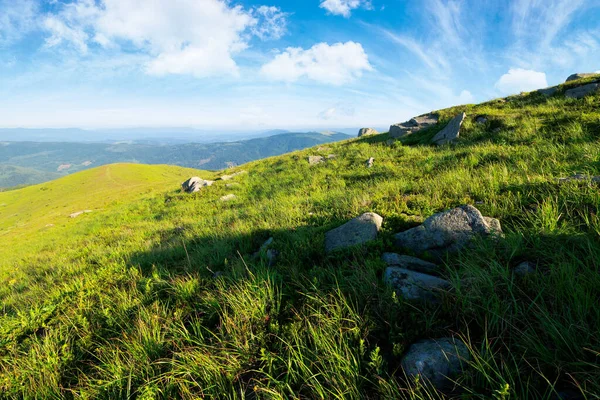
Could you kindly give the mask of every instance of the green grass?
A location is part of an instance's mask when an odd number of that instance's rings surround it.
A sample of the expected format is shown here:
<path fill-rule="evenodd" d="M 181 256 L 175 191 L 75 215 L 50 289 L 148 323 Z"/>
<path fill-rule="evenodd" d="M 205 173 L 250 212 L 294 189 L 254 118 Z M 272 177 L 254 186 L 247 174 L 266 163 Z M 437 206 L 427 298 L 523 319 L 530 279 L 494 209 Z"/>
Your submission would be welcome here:
<path fill-rule="evenodd" d="M 600 391 L 600 242 L 600 187 L 590 182 L 557 183 L 558 178 L 578 172 L 600 175 L 600 95 L 578 100 L 565 99 L 561 93 L 547 99 L 535 93 L 440 111 L 444 122 L 461 110 L 469 114 L 458 144 L 439 148 L 426 144 L 439 127 L 387 145 L 387 134 L 342 142 L 243 165 L 248 172 L 233 179 L 241 185 L 227 188 L 222 180 L 194 195 L 179 193 L 179 183 L 193 174 L 212 180 L 217 174 L 164 166 L 114 165 L 83 172 L 46 184 L 0 194 L 0 299 L 0 398 L 199 398 L 374 398 L 438 399 L 442 398 L 551 399 L 557 390 L 572 389 L 593 400 Z M 444 273 L 458 288 L 437 306 L 406 302 L 383 285 L 381 253 L 394 250 L 392 234 L 416 225 L 432 214 L 464 203 L 475 204 L 484 214 L 500 219 L 507 237 L 497 243 L 482 241 L 469 250 L 446 259 Z M 439 394 L 421 382 L 406 381 L 399 364 L 402 355 L 415 340 L 459 334 L 468 344 L 474 358 L 452 392 Z M 325 232 L 368 210 L 384 216 L 383 230 L 376 241 L 329 257 L 323 250 Z M 270 268 L 264 255 L 256 259 L 251 256 L 271 235 L 281 256 Z M 519 279 L 510 270 L 524 259 L 538 264 L 537 274 Z M 308 166 L 307 155 L 338 155 L 323 165 Z M 69 220 L 69 213 L 90 208 L 95 212 Z M 489 115 L 488 123 L 480 126 L 473 121 L 477 114 Z M 233 192 L 237 199 L 221 203 L 218 198 Z M 367 158 L 375 157 L 375 167 L 365 168 Z"/>

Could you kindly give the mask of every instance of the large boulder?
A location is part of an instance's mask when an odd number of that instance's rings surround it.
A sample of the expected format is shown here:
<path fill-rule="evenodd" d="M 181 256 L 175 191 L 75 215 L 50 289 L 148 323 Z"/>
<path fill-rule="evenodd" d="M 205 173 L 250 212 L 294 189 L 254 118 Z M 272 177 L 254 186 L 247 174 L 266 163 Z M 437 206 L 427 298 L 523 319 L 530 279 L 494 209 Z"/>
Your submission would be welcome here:
<path fill-rule="evenodd" d="M 361 128 L 358 133 L 358 137 L 366 136 L 371 135 L 375 135 L 380 133 L 376 130 L 372 128 Z"/>
<path fill-rule="evenodd" d="M 182 190 L 186 192 L 187 193 L 191 193 L 198 192 L 201 188 L 205 187 L 210 186 L 215 182 L 202 179 L 198 177 L 192 177 L 184 182 L 183 184 L 182 182 Z"/>
<path fill-rule="evenodd" d="M 582 79 L 599 75 L 600 74 L 594 73 L 576 73 L 571 75 L 567 78 L 566 82 Z"/>
<path fill-rule="evenodd" d="M 398 267 L 388 267 L 385 272 L 384 281 L 387 285 L 391 286 L 398 295 L 407 300 L 418 300 L 418 301 L 435 303 L 439 302 L 439 298 L 441 293 L 450 289 L 452 285 L 447 281 L 438 277 L 406 269 Z"/>
<path fill-rule="evenodd" d="M 478 209 L 470 205 L 466 205 L 433 215 L 424 221 L 422 225 L 394 235 L 396 246 L 409 249 L 417 253 L 428 252 L 435 256 L 441 257 L 447 252 L 453 252 L 462 249 L 476 236 L 491 236 L 502 235 L 500 222 L 492 218 L 484 217 Z"/>
<path fill-rule="evenodd" d="M 553 95 L 558 92 L 559 88 L 556 86 L 552 86 L 554 87 L 550 87 L 537 90 L 537 92 L 547 97 L 549 97 Z"/>
<path fill-rule="evenodd" d="M 325 249 L 327 253 L 365 243 L 376 239 L 378 233 L 381 228 L 383 218 L 377 214 L 369 212 L 351 220 L 343 225 L 326 233 L 325 240 Z"/>
<path fill-rule="evenodd" d="M 565 91 L 565 96 L 568 98 L 580 99 L 590 94 L 600 92 L 600 83 L 593 83 L 573 88 Z"/>
<path fill-rule="evenodd" d="M 441 145 L 451 143 L 457 139 L 458 139 L 463 122 L 467 115 L 464 112 L 454 117 L 446 127 L 436 134 L 432 140 L 433 144 Z"/>
<path fill-rule="evenodd" d="M 415 271 L 429 274 L 438 272 L 438 267 L 436 264 L 422 260 L 418 258 L 405 255 L 401 255 L 394 253 L 384 253 L 382 256 L 382 260 L 390 267 L 397 267 L 401 268 Z"/>
<path fill-rule="evenodd" d="M 439 118 L 437 114 L 430 113 L 413 118 L 411 120 L 401 123 L 395 124 L 390 126 L 389 135 L 393 138 L 400 138 L 407 135 L 417 132 L 421 130 L 432 126 L 438 123 Z"/>
<path fill-rule="evenodd" d="M 425 340 L 412 344 L 402 359 L 401 364 L 404 371 L 409 378 L 414 378 L 418 376 L 423 380 L 430 383 L 437 389 L 443 389 L 452 385 L 452 379 L 461 373 L 466 366 L 466 362 L 470 359 L 470 354 L 468 348 L 460 339 L 452 338 L 442 338 L 434 340 Z"/>

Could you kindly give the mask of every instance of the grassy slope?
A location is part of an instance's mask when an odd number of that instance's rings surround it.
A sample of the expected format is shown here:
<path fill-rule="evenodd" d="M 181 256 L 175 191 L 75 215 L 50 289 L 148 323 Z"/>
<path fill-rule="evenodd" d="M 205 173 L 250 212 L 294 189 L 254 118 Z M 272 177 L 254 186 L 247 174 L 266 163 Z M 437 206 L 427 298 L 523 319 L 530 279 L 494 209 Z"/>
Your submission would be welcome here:
<path fill-rule="evenodd" d="M 34 169 L 10 165 L 4 165 L 0 164 L 0 192 L 7 188 L 12 188 L 21 185 L 30 185 L 58 178 L 62 175 L 55 173 L 42 171 Z"/>
<path fill-rule="evenodd" d="M 1 211 L 0 259 L 4 265 L 0 290 L 3 306 L 0 322 L 0 387 L 4 397 L 192 398 L 199 395 L 211 398 L 289 398 L 442 398 L 418 384 L 405 382 L 398 363 L 408 345 L 421 338 L 460 334 L 470 343 L 474 360 L 453 394 L 485 398 L 550 398 L 555 388 L 571 387 L 590 396 L 599 393 L 600 285 L 600 196 L 597 185 L 588 182 L 557 184 L 557 178 L 576 172 L 600 174 L 600 95 L 569 101 L 559 94 L 549 99 L 533 94 L 441 111 L 443 121 L 463 110 L 469 114 L 458 145 L 438 148 L 424 144 L 439 128 L 387 145 L 387 135 L 358 139 L 246 164 L 247 174 L 236 177 L 241 186 L 227 188 L 224 181 L 191 196 L 176 192 L 184 171 L 167 167 L 111 166 L 72 176 L 49 184 L 0 194 L 0 204 L 16 203 Z M 381 252 L 392 250 L 392 233 L 414 226 L 433 213 L 465 203 L 475 204 L 487 215 L 501 219 L 507 238 L 496 245 L 482 241 L 476 248 L 447 259 L 445 275 L 458 287 L 439 307 L 403 302 L 381 283 Z M 323 253 L 324 232 L 367 210 L 385 217 L 383 231 L 374 243 L 329 257 Z M 270 235 L 281 254 L 275 266 L 251 256 Z M 524 279 L 515 278 L 510 269 L 525 259 L 538 264 L 538 273 Z M 307 155 L 336 153 L 337 159 L 310 168 Z M 70 221 L 64 216 L 83 207 L 103 210 Z M 491 117 L 487 125 L 477 125 L 472 121 L 480 113 Z M 138 176 L 153 171 L 151 181 L 137 187 Z M 238 199 L 224 204 L 219 197 L 234 192 Z M 46 223 L 55 223 L 53 235 L 43 233 Z M 107 184 L 107 170 L 115 179 L 124 185 Z M 370 170 L 363 165 L 370 156 L 377 160 Z M 224 271 L 223 278 L 212 279 L 214 271 Z"/>

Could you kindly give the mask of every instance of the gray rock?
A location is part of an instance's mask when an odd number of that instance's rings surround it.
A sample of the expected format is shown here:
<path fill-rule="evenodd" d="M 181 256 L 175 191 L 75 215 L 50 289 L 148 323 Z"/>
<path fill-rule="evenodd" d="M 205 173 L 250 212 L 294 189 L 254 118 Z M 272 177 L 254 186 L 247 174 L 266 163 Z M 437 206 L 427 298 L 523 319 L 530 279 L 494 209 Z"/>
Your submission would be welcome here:
<path fill-rule="evenodd" d="M 337 156 L 334 154 L 329 154 L 327 157 L 328 160 L 335 159 Z"/>
<path fill-rule="evenodd" d="M 234 178 L 239 175 L 247 173 L 247 171 L 241 171 L 234 173 L 230 175 L 223 175 L 221 178 L 221 180 L 225 181 L 230 180 Z"/>
<path fill-rule="evenodd" d="M 589 181 L 595 183 L 599 183 L 600 181 L 600 176 L 592 176 L 584 174 L 578 173 L 568 177 L 559 178 L 557 182 L 562 183 L 576 181 Z"/>
<path fill-rule="evenodd" d="M 496 219 L 484 217 L 478 209 L 470 205 L 466 205 L 435 214 L 426 219 L 422 225 L 408 230 L 395 235 L 395 245 L 402 248 L 408 248 L 417 253 L 429 252 L 435 256 L 441 257 L 447 252 L 453 252 L 462 249 L 476 236 L 502 236 L 501 223 Z"/>
<path fill-rule="evenodd" d="M 487 123 L 488 122 L 488 118 L 486 116 L 482 115 L 475 117 L 475 122 L 478 124 L 482 124 L 482 125 Z"/>
<path fill-rule="evenodd" d="M 460 130 L 463 122 L 467 115 L 463 112 L 452 119 L 445 128 L 435 135 L 432 141 L 434 144 L 441 145 L 450 143 L 454 141 L 458 138 L 460 134 Z"/>
<path fill-rule="evenodd" d="M 593 93 L 600 92 L 600 83 L 593 83 L 589 84 L 570 89 L 565 91 L 565 96 L 568 98 L 580 99 L 588 95 Z"/>
<path fill-rule="evenodd" d="M 204 180 L 198 177 L 193 177 L 185 181 L 182 185 L 182 190 L 186 192 L 187 193 L 191 193 L 198 192 L 201 188 L 205 187 L 210 186 L 215 182 L 213 181 Z"/>
<path fill-rule="evenodd" d="M 84 211 L 80 211 L 70 214 L 69 218 L 76 218 L 86 213 L 92 213 L 92 210 L 82 210 Z"/>
<path fill-rule="evenodd" d="M 600 74 L 594 73 L 577 73 L 571 75 L 567 78 L 566 82 L 582 79 L 599 75 Z"/>
<path fill-rule="evenodd" d="M 543 95 L 548 97 L 554 95 L 559 89 L 558 87 L 554 86 L 555 87 L 550 87 L 542 89 L 537 90 L 537 92 Z"/>
<path fill-rule="evenodd" d="M 371 135 L 375 135 L 380 133 L 376 130 L 372 128 L 363 128 L 359 130 L 358 137 L 366 136 Z"/>
<path fill-rule="evenodd" d="M 529 275 L 535 273 L 536 269 L 534 264 L 527 261 L 525 261 L 516 266 L 513 270 L 516 275 L 523 276 Z"/>
<path fill-rule="evenodd" d="M 229 195 L 222 196 L 220 199 L 220 201 L 225 202 L 231 201 L 236 199 L 236 196 L 233 194 L 227 194 Z"/>
<path fill-rule="evenodd" d="M 439 296 L 442 292 L 450 289 L 451 285 L 448 281 L 434 276 L 398 267 L 388 267 L 385 272 L 384 282 L 392 287 L 397 294 L 408 300 L 415 300 L 434 303 L 439 302 Z"/>
<path fill-rule="evenodd" d="M 424 340 L 411 345 L 401 362 L 402 367 L 407 376 L 412 378 L 419 376 L 424 380 L 430 383 L 438 389 L 443 389 L 452 385 L 452 380 L 463 371 L 463 368 L 467 366 L 466 362 L 470 359 L 470 354 L 468 348 L 460 339 L 450 338 L 442 338 L 434 340 Z"/>
<path fill-rule="evenodd" d="M 231 188 L 238 187 L 241 185 L 238 183 L 233 182 L 235 183 L 229 183 L 224 186 L 227 188 Z"/>
<path fill-rule="evenodd" d="M 390 126 L 389 135 L 393 138 L 400 138 L 411 134 L 432 126 L 438 123 L 439 118 L 437 114 L 426 114 L 413 118 L 406 122 L 395 124 Z"/>
<path fill-rule="evenodd" d="M 324 162 L 325 160 L 323 156 L 309 156 L 308 159 L 309 164 L 312 165 L 316 165 Z"/>
<path fill-rule="evenodd" d="M 325 240 L 325 249 L 327 253 L 365 243 L 376 239 L 378 233 L 381 228 L 383 218 L 377 214 L 369 212 L 351 220 L 343 225 L 326 233 Z"/>
<path fill-rule="evenodd" d="M 438 270 L 438 266 L 430 262 L 425 261 L 418 258 L 405 255 L 401 255 L 394 253 L 384 253 L 382 256 L 382 260 L 389 266 L 397 267 L 410 270 L 424 273 L 429 274 L 436 273 Z"/>
<path fill-rule="evenodd" d="M 375 160 L 372 156 L 371 158 L 368 159 L 366 164 L 368 168 L 369 168 L 373 167 L 374 163 L 374 159 Z"/>

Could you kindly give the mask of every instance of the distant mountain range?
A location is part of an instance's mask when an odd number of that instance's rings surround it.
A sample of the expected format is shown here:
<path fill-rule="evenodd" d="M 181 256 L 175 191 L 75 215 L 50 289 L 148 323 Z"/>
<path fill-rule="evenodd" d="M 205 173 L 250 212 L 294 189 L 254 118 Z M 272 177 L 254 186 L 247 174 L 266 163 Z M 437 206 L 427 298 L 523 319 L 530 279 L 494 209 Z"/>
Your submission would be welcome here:
<path fill-rule="evenodd" d="M 127 142 L 102 143 L 24 141 L 0 141 L 0 188 L 39 183 L 85 169 L 107 164 L 124 162 L 148 164 L 167 164 L 193 168 L 213 170 L 226 168 L 259 159 L 277 155 L 318 145 L 347 139 L 352 136 L 337 132 L 320 133 L 316 132 L 282 133 L 270 136 L 230 142 L 170 144 L 158 144 L 152 139 Z"/>

